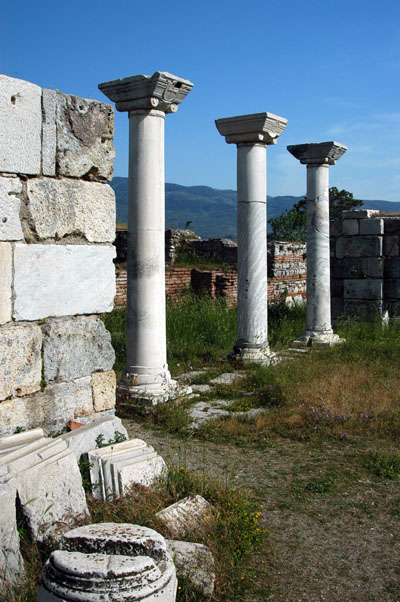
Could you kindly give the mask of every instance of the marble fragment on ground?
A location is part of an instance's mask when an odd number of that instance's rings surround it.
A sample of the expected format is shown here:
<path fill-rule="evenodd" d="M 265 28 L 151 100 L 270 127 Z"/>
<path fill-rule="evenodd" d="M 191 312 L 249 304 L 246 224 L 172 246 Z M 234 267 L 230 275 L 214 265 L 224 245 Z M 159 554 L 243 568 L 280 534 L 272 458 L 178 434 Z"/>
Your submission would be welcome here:
<path fill-rule="evenodd" d="M 52 439 L 40 436 L 38 428 L 29 440 L 29 432 L 19 435 L 25 444 L 18 446 L 18 435 L 11 435 L 9 449 L 4 448 L 8 437 L 3 437 L 0 443 L 4 447 L 0 456 L 0 474 L 6 473 L 15 478 L 18 498 L 24 518 L 32 537 L 41 541 L 50 536 L 55 536 L 61 531 L 69 528 L 78 517 L 89 515 L 84 491 L 82 486 L 81 477 L 76 458 L 61 438 Z"/>
<path fill-rule="evenodd" d="M 200 529 L 205 526 L 209 518 L 211 510 L 211 504 L 200 495 L 194 495 L 182 499 L 157 513 L 156 516 L 165 526 L 174 538 L 186 537 L 187 533 L 196 529 Z"/>
<path fill-rule="evenodd" d="M 137 484 L 149 487 L 166 472 L 166 465 L 162 457 L 157 454 L 152 446 L 139 439 L 127 441 L 88 452 L 88 459 L 90 466 L 90 476 L 94 497 L 105 500 L 110 497 L 125 495 L 132 485 Z"/>
<path fill-rule="evenodd" d="M 38 602 L 52 602 L 68 600 L 72 602 L 113 602 L 118 601 L 132 602 L 138 600 L 149 602 L 174 602 L 176 595 L 177 585 L 175 568 L 163 537 L 152 529 L 130 524 L 101 523 L 78 528 L 64 534 L 61 545 L 62 549 L 52 553 L 44 568 L 42 580 L 38 592 Z"/>
<path fill-rule="evenodd" d="M 211 597 L 214 591 L 215 575 L 214 558 L 208 547 L 202 544 L 175 540 L 166 540 L 167 548 L 172 557 L 177 573 L 177 577 L 187 579 L 193 587 L 207 597 Z"/>
<path fill-rule="evenodd" d="M 231 385 L 244 379 L 245 375 L 244 374 L 236 373 L 225 373 L 220 375 L 209 381 L 211 383 L 209 384 L 218 385 Z"/>
<path fill-rule="evenodd" d="M 79 460 L 82 454 L 86 454 L 90 451 L 96 449 L 96 440 L 100 435 L 105 443 L 115 439 L 119 434 L 127 439 L 128 434 L 120 419 L 115 416 L 104 416 L 72 431 L 61 435 L 61 437 L 69 448 Z"/>

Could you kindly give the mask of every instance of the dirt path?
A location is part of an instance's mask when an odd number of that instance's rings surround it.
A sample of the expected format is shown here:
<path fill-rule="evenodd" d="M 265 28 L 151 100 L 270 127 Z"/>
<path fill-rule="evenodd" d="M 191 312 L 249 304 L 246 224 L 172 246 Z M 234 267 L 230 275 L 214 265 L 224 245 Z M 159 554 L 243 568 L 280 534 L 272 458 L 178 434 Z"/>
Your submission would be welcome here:
<path fill-rule="evenodd" d="M 182 441 L 155 430 L 146 428 L 132 421 L 124 420 L 130 436 L 142 438 L 154 446 L 163 457 L 179 465 L 214 475 L 221 479 L 228 479 L 235 486 L 252 490 L 264 507 L 263 516 L 264 526 L 270 531 L 269 548 L 256 562 L 256 580 L 259 587 L 259 594 L 246 598 L 246 602 L 317 602 L 322 601 L 339 602 L 400 602 L 400 479 L 393 481 L 373 478 L 362 467 L 360 461 L 363 451 L 358 448 L 356 452 L 348 446 L 326 444 L 318 448 L 278 438 L 267 449 L 241 448 L 237 446 L 196 440 Z"/>

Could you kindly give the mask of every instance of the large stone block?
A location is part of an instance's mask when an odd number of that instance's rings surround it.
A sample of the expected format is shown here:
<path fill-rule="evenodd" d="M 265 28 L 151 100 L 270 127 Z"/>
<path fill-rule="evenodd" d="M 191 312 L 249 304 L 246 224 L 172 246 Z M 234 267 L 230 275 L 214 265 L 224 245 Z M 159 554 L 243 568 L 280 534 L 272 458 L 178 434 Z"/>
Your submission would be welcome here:
<path fill-rule="evenodd" d="M 0 135 L 0 172 L 19 173 L 36 175 L 40 173 L 41 163 L 41 127 L 42 121 L 41 98 L 41 88 L 34 84 L 0 74 L 0 121 L 2 125 Z"/>
<path fill-rule="evenodd" d="M 10 243 L 4 243 L 0 242 L 0 325 L 5 323 L 11 320 L 12 299 L 11 301 L 12 293 L 12 251 Z"/>
<path fill-rule="evenodd" d="M 331 262 L 331 277 L 336 278 L 356 279 L 365 278 L 383 278 L 384 262 L 383 258 L 377 257 L 368 257 L 366 258 L 352 258 L 336 259 Z"/>
<path fill-rule="evenodd" d="M 384 230 L 384 219 L 374 218 L 372 219 L 359 219 L 360 225 L 360 234 L 364 235 L 377 234 L 383 234 Z"/>
<path fill-rule="evenodd" d="M 115 440 L 118 434 L 128 438 L 128 434 L 120 419 L 115 416 L 105 416 L 95 420 L 83 426 L 70 432 L 66 433 L 61 436 L 68 446 L 78 459 L 83 455 L 96 448 L 97 444 L 96 440 L 101 437 L 103 442 L 107 443 L 111 440 Z"/>
<path fill-rule="evenodd" d="M 96 101 L 58 93 L 57 98 L 57 171 L 59 175 L 78 178 L 83 177 L 96 180 L 111 180 L 112 176 L 115 153 L 113 145 L 114 125 L 114 115 L 112 106 Z"/>
<path fill-rule="evenodd" d="M 78 517 L 87 517 L 89 513 L 76 458 L 61 439 L 43 439 L 41 443 L 32 445 L 37 447 L 27 454 L 23 448 L 16 454 L 11 454 L 12 460 L 7 456 L 2 458 L 2 462 L 6 464 L 9 472 L 17 479 L 17 489 L 22 511 L 30 532 L 35 539 L 42 541 L 50 536 L 56 537 L 61 532 L 67 530 L 75 524 Z"/>
<path fill-rule="evenodd" d="M 15 479 L 10 475 L 6 474 L 0 478 L 0 506 L 1 510 L 0 531 L 0 583 L 16 583 L 23 574 L 23 561 L 20 553 L 19 540 L 16 517 L 16 498 L 17 492 L 16 488 L 17 484 Z"/>
<path fill-rule="evenodd" d="M 330 236 L 332 237 L 336 237 L 341 235 L 342 233 L 342 220 L 340 219 L 331 219 L 329 223 L 330 231 Z"/>
<path fill-rule="evenodd" d="M 108 410 L 112 410 L 115 406 L 116 392 L 116 376 L 114 371 L 111 370 L 106 372 L 96 372 L 91 375 L 91 382 L 94 408 L 95 412 L 100 412 Z"/>
<path fill-rule="evenodd" d="M 198 528 L 202 529 L 209 520 L 212 507 L 211 504 L 200 495 L 193 495 L 182 499 L 177 502 L 158 512 L 156 516 L 165 526 L 174 538 L 185 538 L 189 532 Z"/>
<path fill-rule="evenodd" d="M 36 325 L 8 325 L 0 327 L 0 401 L 12 396 L 23 396 L 39 390 L 41 379 L 41 354 L 42 336 L 40 328 Z"/>
<path fill-rule="evenodd" d="M 16 243 L 14 251 L 14 290 L 15 298 L 13 316 L 15 320 L 34 320 L 54 316 L 101 313 L 111 311 L 115 294 L 115 270 L 112 260 L 115 255 L 115 248 L 111 246 L 87 245 L 49 245 Z"/>
<path fill-rule="evenodd" d="M 385 282 L 384 291 L 385 289 L 385 297 L 388 299 L 400 299 L 400 279 L 386 279 Z"/>
<path fill-rule="evenodd" d="M 343 294 L 345 299 L 378 300 L 383 298 L 383 279 L 362 279 L 344 280 L 343 286 L 344 284 Z"/>
<path fill-rule="evenodd" d="M 359 318 L 363 320 L 372 321 L 383 314 L 383 300 L 372 300 L 350 299 L 344 299 L 344 304 L 343 311 L 344 315 L 349 316 L 354 316 Z"/>
<path fill-rule="evenodd" d="M 99 183 L 70 180 L 59 180 L 52 178 L 41 178 L 28 181 L 27 190 L 29 201 L 28 209 L 30 213 L 32 226 L 40 239 L 55 238 L 62 238 L 70 233 L 83 236 L 90 242 L 112 242 L 115 237 L 115 193 L 109 185 Z"/>
<path fill-rule="evenodd" d="M 386 260 L 385 263 L 385 276 L 389 278 L 400 278 L 400 257 L 396 257 L 398 258 L 391 258 Z"/>
<path fill-rule="evenodd" d="M 19 178 L 15 177 L 0 177 L 0 240 L 20 240 L 24 238 L 19 215 L 21 202 L 17 195 L 21 193 L 22 189 L 22 184 Z"/>
<path fill-rule="evenodd" d="M 0 403 L 0 433 L 12 433 L 19 427 L 32 428 L 42 426 L 50 431 L 61 429 L 71 420 L 87 420 L 93 413 L 93 402 L 89 376 L 69 383 L 61 383 L 47 386 L 45 390 L 22 398 L 14 398 Z"/>
<path fill-rule="evenodd" d="M 167 548 L 173 559 L 176 569 L 178 579 L 182 578 L 187 580 L 207 598 L 211 597 L 214 591 L 215 575 L 214 558 L 207 546 L 197 543 L 175 540 L 166 540 Z"/>
<path fill-rule="evenodd" d="M 358 235 L 359 233 L 359 220 L 357 219 L 344 219 L 342 223 L 343 233 L 345 235 Z"/>
<path fill-rule="evenodd" d="M 400 216 L 395 216 L 397 217 L 385 217 L 383 221 L 384 221 L 384 230 L 385 234 L 395 234 L 399 235 L 400 233 Z"/>
<path fill-rule="evenodd" d="M 336 256 L 340 259 L 346 257 L 380 257 L 382 254 L 382 236 L 359 236 L 343 237 L 344 236 L 337 238 L 336 245 Z"/>
<path fill-rule="evenodd" d="M 393 235 L 385 236 L 383 240 L 384 240 L 383 245 L 383 252 L 386 257 L 398 257 L 400 254 L 399 236 Z"/>
<path fill-rule="evenodd" d="M 42 156 L 42 171 L 43 175 L 54 176 L 56 171 L 56 98 L 57 94 L 54 90 L 44 89 L 42 91 Z"/>
<path fill-rule="evenodd" d="M 70 381 L 88 375 L 99 370 L 108 371 L 112 369 L 115 359 L 115 353 L 111 343 L 110 333 L 106 329 L 103 322 L 96 316 L 78 316 L 78 317 L 50 320 L 43 327 L 43 350 L 44 372 L 46 381 Z"/>

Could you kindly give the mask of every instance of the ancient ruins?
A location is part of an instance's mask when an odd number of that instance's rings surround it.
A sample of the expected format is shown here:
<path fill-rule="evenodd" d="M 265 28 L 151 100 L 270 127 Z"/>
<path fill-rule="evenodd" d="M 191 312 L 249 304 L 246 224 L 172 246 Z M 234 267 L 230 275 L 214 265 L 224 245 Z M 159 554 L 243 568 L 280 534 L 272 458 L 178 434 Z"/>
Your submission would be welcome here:
<path fill-rule="evenodd" d="M 106 523 L 72 528 L 76 520 L 91 523 L 78 461 L 86 460 L 93 496 L 103 500 L 124 495 L 133 484 L 148 487 L 165 478 L 166 464 L 156 450 L 141 439 L 128 440 L 128 433 L 115 413 L 116 379 L 113 369 L 115 354 L 100 314 L 111 312 L 115 298 L 127 304 L 128 321 L 126 367 L 118 393 L 120 399 L 152 404 L 167 402 L 177 394 L 176 383 L 169 374 L 166 351 L 165 295 L 179 295 L 188 284 L 238 304 L 237 337 L 232 358 L 267 364 L 274 358 L 268 346 L 268 300 L 307 297 L 306 328 L 296 343 L 301 346 L 334 344 L 340 340 L 332 331 L 332 317 L 356 315 L 368 320 L 397 317 L 400 313 L 400 219 L 365 210 L 348 211 L 329 225 L 329 170 L 347 149 L 336 142 L 304 144 L 287 147 L 307 168 L 307 249 L 300 243 L 266 242 L 266 146 L 276 143 L 288 120 L 266 112 L 219 119 L 215 123 L 227 142 L 237 145 L 238 217 L 238 242 L 187 240 L 189 252 L 218 254 L 239 269 L 204 271 L 173 267 L 174 246 L 185 237 L 178 233 L 167 235 L 171 247 L 165 254 L 164 191 L 164 114 L 175 112 L 194 84 L 163 71 L 150 76 L 138 75 L 98 85 L 119 111 L 128 111 L 130 126 L 129 215 L 125 293 L 116 296 L 115 271 L 115 195 L 108 182 L 112 179 L 114 115 L 111 105 L 47 89 L 0 74 L 0 121 L 2 125 L 0 148 L 0 501 L 2 512 L 0 528 L 0 575 L 13 584 L 24 576 L 17 522 L 20 518 L 35 541 L 55 537 L 58 546 L 46 563 L 38 593 L 38 602 L 114 600 L 175 601 L 178 576 L 192 580 L 208 599 L 213 593 L 215 574 L 212 554 L 206 546 L 182 540 L 193 522 L 207 521 L 212 511 L 211 503 L 199 496 L 189 496 L 160 511 L 157 516 L 176 540 L 166 540 L 154 531 L 139 525 Z M 194 429 L 204 417 L 202 402 L 191 407 Z M 223 384 L 244 376 L 226 373 L 209 383 Z M 56 433 L 70 421 L 79 421 L 76 431 Z M 165 256 L 170 264 L 166 289 Z M 225 413 L 223 400 L 215 415 Z"/>

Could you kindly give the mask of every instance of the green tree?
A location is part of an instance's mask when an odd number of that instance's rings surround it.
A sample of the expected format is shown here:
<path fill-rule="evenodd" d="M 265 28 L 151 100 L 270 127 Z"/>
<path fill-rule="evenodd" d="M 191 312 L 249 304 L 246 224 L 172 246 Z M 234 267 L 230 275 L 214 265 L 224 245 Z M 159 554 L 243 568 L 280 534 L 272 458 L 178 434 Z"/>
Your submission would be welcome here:
<path fill-rule="evenodd" d="M 287 240 L 306 241 L 306 197 L 294 204 L 292 209 L 284 211 L 281 215 L 276 218 L 272 218 L 267 222 L 271 225 L 272 231 L 270 238 L 276 240 Z M 359 200 L 353 198 L 353 194 L 343 189 L 340 191 L 335 187 L 329 188 L 329 196 L 330 218 L 340 218 L 343 210 L 349 210 L 363 205 L 363 201 Z"/>

